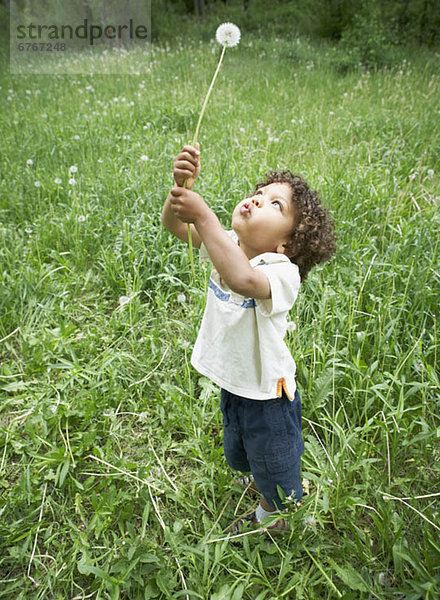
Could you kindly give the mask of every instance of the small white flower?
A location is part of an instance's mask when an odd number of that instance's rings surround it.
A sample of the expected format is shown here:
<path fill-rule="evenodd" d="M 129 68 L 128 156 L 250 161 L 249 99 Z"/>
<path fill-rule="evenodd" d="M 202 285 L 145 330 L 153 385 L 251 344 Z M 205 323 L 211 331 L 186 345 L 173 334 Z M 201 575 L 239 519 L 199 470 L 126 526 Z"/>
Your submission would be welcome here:
<path fill-rule="evenodd" d="M 427 172 L 428 177 L 432 178 L 434 175 L 434 171 L 433 169 L 429 169 Z"/>
<path fill-rule="evenodd" d="M 41 115 L 42 118 L 47 119 L 48 117 L 48 115 L 44 113 L 44 114 Z"/>
<path fill-rule="evenodd" d="M 30 234 L 31 234 L 33 230 L 31 229 L 33 228 L 26 228 L 25 231 L 25 233 Z"/>
<path fill-rule="evenodd" d="M 130 297 L 126 296 L 121 296 L 118 301 L 120 306 L 124 306 L 126 304 L 130 301 Z"/>
<path fill-rule="evenodd" d="M 38 188 L 39 187 L 41 187 L 41 182 L 37 180 L 37 181 L 34 182 L 34 186 Z"/>
<path fill-rule="evenodd" d="M 217 28 L 216 33 L 216 38 L 217 42 L 223 46 L 232 47 L 236 46 L 239 43 L 241 35 L 240 30 L 237 26 L 231 23 L 227 22 L 222 24 Z"/>
<path fill-rule="evenodd" d="M 186 298 L 185 294 L 179 294 L 177 297 L 177 301 L 180 303 L 184 303 L 186 302 Z"/>
<path fill-rule="evenodd" d="M 69 180 L 69 184 L 72 185 L 76 185 L 76 180 L 74 178 L 70 178 Z"/>
<path fill-rule="evenodd" d="M 149 160 L 149 157 L 146 155 L 142 155 L 140 158 L 140 160 L 145 162 Z"/>
<path fill-rule="evenodd" d="M 80 140 L 80 136 L 77 134 L 78 135 L 74 135 L 73 138 L 73 139 L 78 140 Z"/>
<path fill-rule="evenodd" d="M 62 181 L 61 179 L 57 177 L 57 179 L 56 177 L 54 181 L 55 183 L 55 184 L 59 185 L 63 182 Z"/>
<path fill-rule="evenodd" d="M 33 164 L 33 160 L 31 159 L 27 159 L 26 164 L 30 166 L 34 165 Z"/>
<path fill-rule="evenodd" d="M 70 174 L 75 173 L 76 173 L 78 169 L 77 170 L 77 166 L 73 165 L 71 167 L 70 165 L 69 172 Z"/>
<path fill-rule="evenodd" d="M 103 163 L 103 159 L 101 158 L 100 158 L 96 161 L 99 163 Z"/>
<path fill-rule="evenodd" d="M 79 221 L 77 222 L 84 222 L 86 219 L 85 215 L 79 215 L 77 220 Z"/>
<path fill-rule="evenodd" d="M 292 332 L 296 330 L 296 323 L 293 321 L 288 321 L 287 324 L 287 331 Z"/>

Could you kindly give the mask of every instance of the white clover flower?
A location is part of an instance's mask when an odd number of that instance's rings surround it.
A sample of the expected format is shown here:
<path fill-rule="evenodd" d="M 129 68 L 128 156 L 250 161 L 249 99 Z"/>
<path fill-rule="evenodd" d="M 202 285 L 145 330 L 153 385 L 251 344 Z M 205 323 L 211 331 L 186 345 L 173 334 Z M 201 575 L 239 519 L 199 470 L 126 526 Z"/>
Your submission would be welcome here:
<path fill-rule="evenodd" d="M 58 185 L 59 185 L 63 182 L 62 181 L 61 179 L 57 177 L 56 179 L 55 177 L 54 183 Z"/>
<path fill-rule="evenodd" d="M 77 222 L 84 222 L 86 219 L 85 215 L 79 215 L 77 220 L 79 221 Z"/>
<path fill-rule="evenodd" d="M 216 33 L 216 38 L 217 42 L 223 46 L 232 47 L 236 46 L 239 43 L 241 35 L 240 30 L 237 26 L 231 23 L 227 22 L 222 24 L 217 28 Z"/>
<path fill-rule="evenodd" d="M 76 173 L 78 169 L 77 170 L 77 166 L 73 165 L 69 167 L 69 173 Z"/>
<path fill-rule="evenodd" d="M 41 182 L 37 180 L 37 181 L 34 182 L 34 186 L 38 188 L 39 187 L 41 187 Z"/>
<path fill-rule="evenodd" d="M 118 301 L 120 306 L 124 306 L 126 304 L 130 301 L 130 297 L 126 296 L 121 296 Z"/>
<path fill-rule="evenodd" d="M 27 159 L 26 164 L 30 166 L 34 165 L 33 164 L 33 160 L 31 159 Z"/>
<path fill-rule="evenodd" d="M 185 303 L 186 302 L 186 298 L 185 294 L 179 294 L 177 297 L 177 302 L 181 303 Z"/>
<path fill-rule="evenodd" d="M 25 233 L 30 234 L 31 234 L 33 230 L 31 229 L 33 228 L 26 228 L 25 231 Z"/>
<path fill-rule="evenodd" d="M 74 178 L 70 178 L 69 180 L 69 184 L 72 185 L 76 185 L 76 180 Z"/>

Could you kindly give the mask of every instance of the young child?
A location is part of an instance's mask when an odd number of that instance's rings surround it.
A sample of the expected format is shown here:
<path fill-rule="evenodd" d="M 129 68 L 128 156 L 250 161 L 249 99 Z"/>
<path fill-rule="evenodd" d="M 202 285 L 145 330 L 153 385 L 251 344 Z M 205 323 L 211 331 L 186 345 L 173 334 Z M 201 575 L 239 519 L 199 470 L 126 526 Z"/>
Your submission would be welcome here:
<path fill-rule="evenodd" d="M 162 212 L 162 224 L 179 239 L 188 242 L 187 224 L 190 224 L 193 246 L 200 249 L 200 257 L 213 263 L 204 315 L 190 362 L 196 369 L 221 387 L 221 408 L 223 415 L 225 456 L 230 468 L 253 475 L 253 487 L 262 493 L 261 501 L 255 512 L 232 525 L 231 531 L 239 531 L 245 522 L 259 523 L 276 510 L 285 508 L 278 492 L 278 485 L 287 496 L 298 502 L 302 496 L 300 461 L 304 448 L 301 432 L 301 402 L 295 381 L 295 363 L 283 339 L 286 332 L 288 314 L 296 299 L 300 284 L 313 266 L 330 258 L 335 250 L 335 237 L 332 221 L 316 195 L 301 178 L 287 171 L 269 173 L 264 181 L 256 185 L 254 193 L 237 204 L 232 215 L 232 231 L 225 231 L 216 216 L 199 195 L 190 189 L 200 171 L 200 153 L 197 145 L 184 147 L 174 161 L 173 169 L 176 186 L 171 189 Z M 269 529 L 283 530 L 288 528 L 288 522 L 281 517 Z"/>

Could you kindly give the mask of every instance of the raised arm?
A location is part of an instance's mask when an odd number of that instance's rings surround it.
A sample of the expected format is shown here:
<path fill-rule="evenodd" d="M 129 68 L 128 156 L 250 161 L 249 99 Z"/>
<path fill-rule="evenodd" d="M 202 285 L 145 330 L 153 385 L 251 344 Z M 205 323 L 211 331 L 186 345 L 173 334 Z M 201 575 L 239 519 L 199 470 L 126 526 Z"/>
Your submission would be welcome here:
<path fill-rule="evenodd" d="M 232 290 L 244 296 L 260 299 L 267 299 L 271 297 L 270 283 L 267 277 L 262 271 L 251 268 L 248 258 L 240 247 L 230 238 L 221 225 L 217 217 L 198 194 L 181 187 L 173 187 L 170 193 L 169 199 L 170 209 L 181 222 L 192 223 L 197 233 L 199 240 L 204 243 L 214 265 L 222 278 Z"/>
<path fill-rule="evenodd" d="M 181 187 L 185 182 L 185 187 L 189 190 L 191 189 L 195 180 L 200 172 L 200 157 L 199 146 L 197 143 L 195 147 L 189 146 L 185 146 L 175 159 L 173 163 L 173 173 L 176 184 Z M 187 225 L 178 218 L 171 208 L 171 196 L 169 193 L 161 213 L 161 221 L 164 227 L 179 239 L 188 243 L 188 232 Z M 193 224 L 190 226 L 193 246 L 199 248 L 201 240 L 199 235 Z"/>
<path fill-rule="evenodd" d="M 172 196 L 170 191 L 168 195 L 163 208 L 161 216 L 161 222 L 165 228 L 179 239 L 188 244 L 188 233 L 187 224 L 183 222 L 176 216 L 171 207 Z M 192 240 L 193 247 L 200 248 L 201 243 L 201 239 L 194 225 L 190 225 Z"/>

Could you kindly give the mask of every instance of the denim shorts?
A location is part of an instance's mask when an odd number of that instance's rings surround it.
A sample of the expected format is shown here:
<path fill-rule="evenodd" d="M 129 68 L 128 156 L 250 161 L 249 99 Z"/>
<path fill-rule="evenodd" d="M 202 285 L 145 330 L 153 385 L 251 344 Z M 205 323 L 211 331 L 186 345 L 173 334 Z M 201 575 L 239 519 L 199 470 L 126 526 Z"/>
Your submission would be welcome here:
<path fill-rule="evenodd" d="M 221 389 L 221 410 L 223 414 L 224 434 L 224 449 L 226 461 L 232 469 L 244 472 L 251 472 L 258 488 L 270 506 L 281 510 L 285 507 L 278 493 L 277 486 L 281 488 L 286 496 L 292 496 L 294 500 L 299 500 L 303 493 L 300 472 L 300 461 L 304 448 L 301 432 L 301 400 L 297 390 L 291 402 L 284 393 L 282 397 L 264 401 L 245 398 Z"/>

